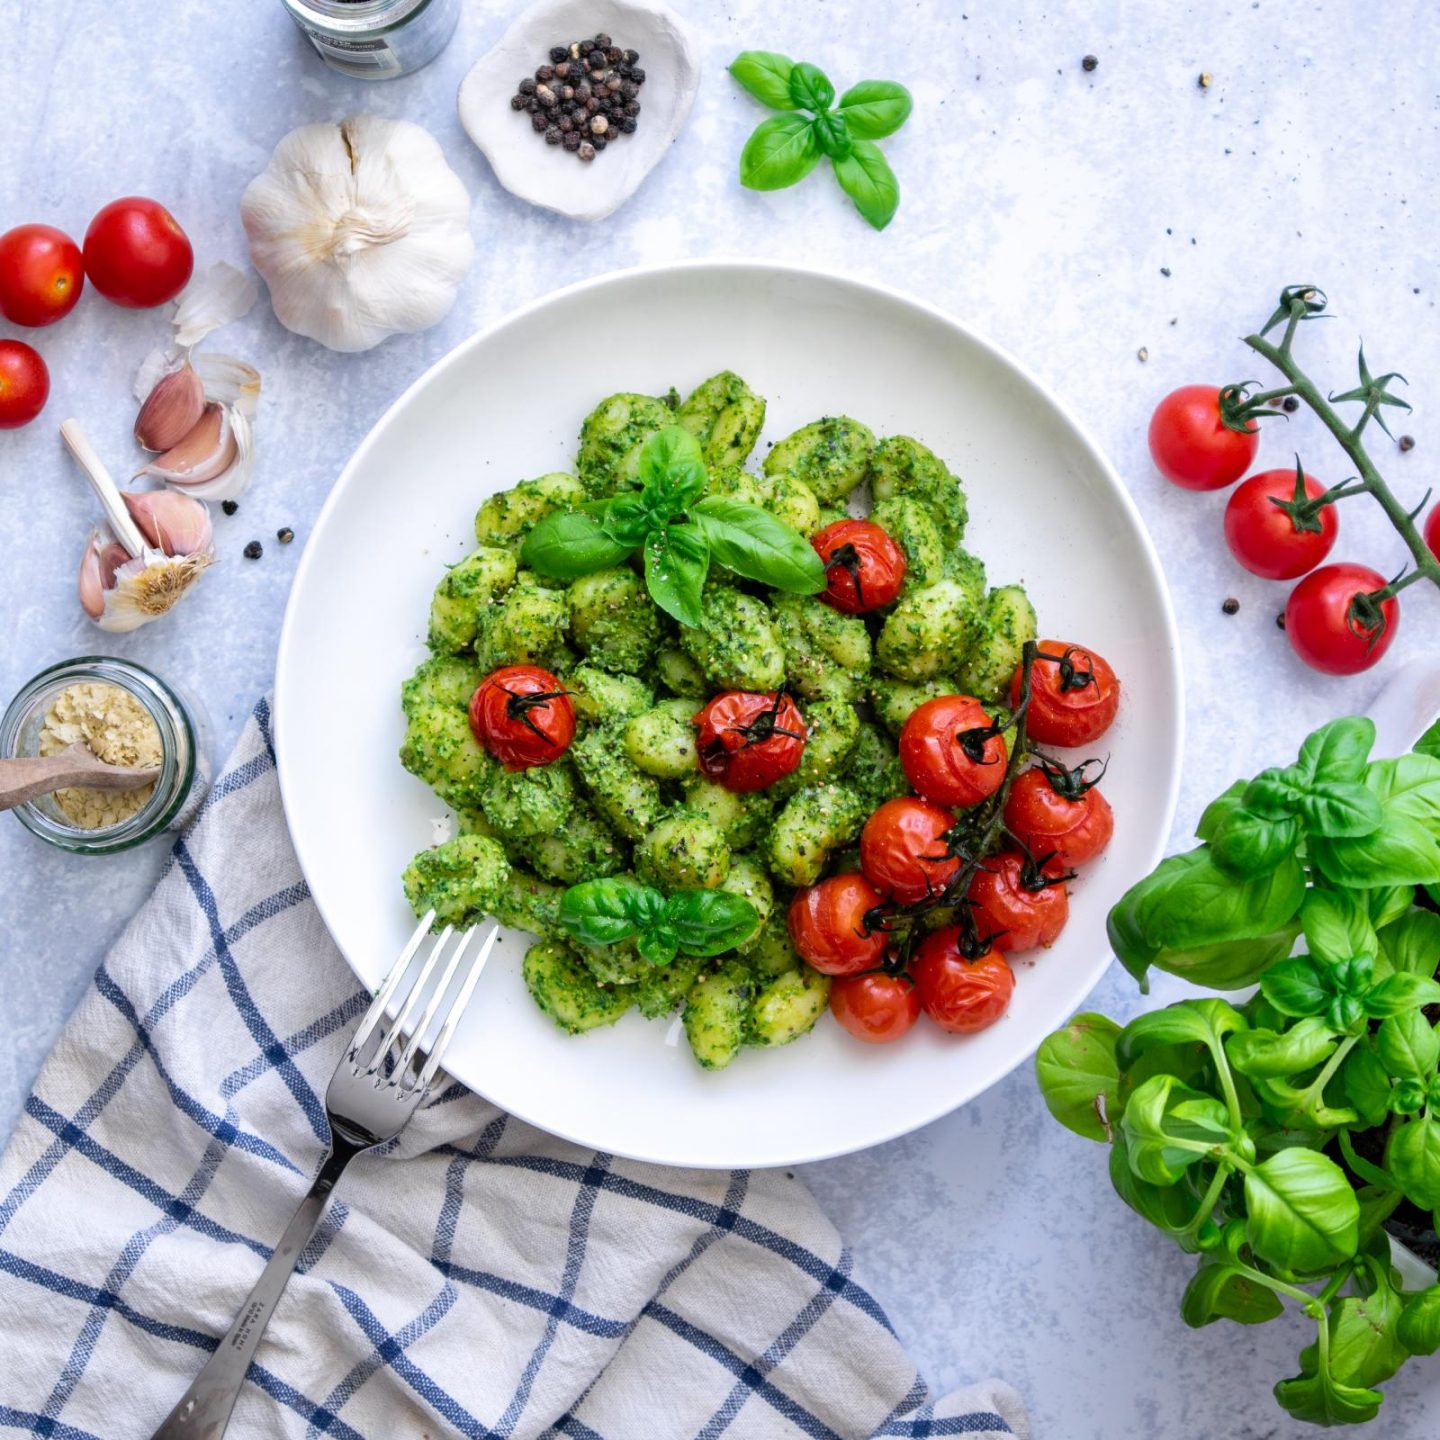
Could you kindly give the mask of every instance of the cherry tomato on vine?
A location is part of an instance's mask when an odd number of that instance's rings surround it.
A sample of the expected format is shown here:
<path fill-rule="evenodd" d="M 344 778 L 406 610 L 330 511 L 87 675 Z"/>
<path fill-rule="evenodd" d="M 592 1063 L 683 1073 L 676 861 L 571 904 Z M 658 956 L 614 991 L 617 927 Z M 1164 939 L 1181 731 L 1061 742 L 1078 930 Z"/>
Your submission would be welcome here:
<path fill-rule="evenodd" d="M 1071 770 L 1041 764 L 1023 772 L 1013 781 L 1004 811 L 1004 826 L 1037 856 L 1052 855 L 1062 868 L 1069 869 L 1094 859 L 1106 848 L 1114 832 L 1113 809 L 1094 784 L 1083 777 L 1084 766 Z"/>
<path fill-rule="evenodd" d="M 1436 557 L 1440 560 L 1440 503 L 1430 510 L 1426 520 L 1423 533 L 1426 545 Z"/>
<path fill-rule="evenodd" d="M 153 200 L 140 197 L 126 197 L 112 201 L 96 213 L 85 235 L 83 256 L 86 274 L 98 292 L 117 305 L 129 308 L 151 308 L 173 299 L 189 281 L 193 268 L 193 251 L 188 237 L 169 211 Z"/>
<path fill-rule="evenodd" d="M 1063 869 L 1053 860 L 1042 867 L 1018 851 L 1008 850 L 987 858 L 972 880 L 968 893 L 980 937 L 989 937 L 996 948 L 1011 954 L 1051 946 L 1068 920 L 1068 900 Z"/>
<path fill-rule="evenodd" d="M 977 699 L 962 695 L 943 695 L 924 702 L 911 713 L 901 729 L 898 746 L 902 766 L 911 787 L 935 804 L 957 807 L 973 806 L 993 794 L 1003 782 L 1007 753 L 1003 735 Z"/>
<path fill-rule="evenodd" d="M 12 228 L 0 237 L 0 314 L 13 323 L 29 327 L 47 326 L 63 318 L 76 305 L 84 285 L 83 257 L 79 247 L 63 231 L 45 224 L 27 224 Z"/>
<path fill-rule="evenodd" d="M 0 429 L 14 429 L 26 425 L 40 413 L 48 399 L 50 385 L 48 370 L 41 356 L 31 346 L 16 340 L 0 339 Z"/>
<path fill-rule="evenodd" d="M 819 972 L 831 975 L 852 975 L 878 965 L 889 940 L 884 931 L 867 926 L 866 915 L 881 904 L 882 897 L 859 872 L 832 876 L 797 892 L 787 912 L 787 924 L 792 943 L 802 958 Z"/>
<path fill-rule="evenodd" d="M 1014 975 L 1004 957 L 988 946 L 973 959 L 968 958 L 960 927 L 948 926 L 930 933 L 918 948 L 912 968 L 919 1003 L 925 1014 L 948 1032 L 970 1033 L 988 1028 L 1006 1012 L 1014 987 Z"/>
<path fill-rule="evenodd" d="M 1028 737 L 1041 743 L 1069 747 L 1087 745 L 1100 737 L 1112 724 L 1119 706 L 1120 684 L 1111 666 L 1095 651 L 1057 641 L 1041 641 L 1031 672 L 1031 698 L 1026 720 Z M 1023 668 L 1018 666 L 1011 682 L 1010 701 L 1012 708 L 1020 703 Z"/>
<path fill-rule="evenodd" d="M 700 768 L 707 777 L 731 792 L 744 793 L 761 790 L 798 768 L 802 758 L 809 731 L 794 701 L 783 689 L 772 693 L 731 691 L 716 696 L 692 720 L 698 728 L 696 744 Z"/>
<path fill-rule="evenodd" d="M 534 666 L 504 666 L 489 673 L 474 692 L 469 705 L 470 726 L 477 741 L 509 771 L 519 771 L 550 763 L 564 754 L 575 734 L 575 710 L 568 694 L 554 674 Z"/>
<path fill-rule="evenodd" d="M 1156 407 L 1149 426 L 1149 447 L 1155 464 L 1165 478 L 1181 488 L 1200 491 L 1222 488 L 1241 478 L 1252 462 L 1259 444 L 1258 426 L 1252 420 L 1244 431 L 1231 430 L 1222 420 L 1218 387 L 1204 385 L 1186 385 L 1170 393 Z"/>
<path fill-rule="evenodd" d="M 1331 675 L 1347 675 L 1365 671 L 1380 660 L 1392 642 L 1399 622 L 1399 603 L 1393 596 L 1377 604 L 1364 597 L 1385 587 L 1386 579 L 1369 567 L 1347 562 L 1324 566 L 1310 573 L 1293 589 L 1285 609 L 1285 631 L 1296 654 L 1312 668 Z"/>
<path fill-rule="evenodd" d="M 865 876 L 882 895 L 904 904 L 912 904 L 940 892 L 961 867 L 959 858 L 948 853 L 945 836 L 955 822 L 952 813 L 928 800 L 901 796 L 884 802 L 866 821 L 860 837 L 860 861 Z"/>
<path fill-rule="evenodd" d="M 850 1033 L 863 1041 L 877 1044 L 891 1042 L 910 1030 L 922 1012 L 918 988 L 908 977 L 872 972 L 836 978 L 832 983 L 829 995 L 829 1006 L 836 1020 Z"/>
<path fill-rule="evenodd" d="M 1245 569 L 1263 578 L 1274 580 L 1294 579 L 1310 571 L 1323 561 L 1334 545 L 1339 529 L 1336 505 L 1327 505 L 1300 517 L 1284 507 L 1295 505 L 1296 472 L 1272 469 L 1249 477 L 1231 494 L 1225 509 L 1224 531 L 1231 553 Z M 1326 487 L 1306 473 L 1303 477 L 1303 498 L 1313 500 L 1323 494 Z"/>
<path fill-rule="evenodd" d="M 907 568 L 904 553 L 894 539 L 880 526 L 868 520 L 847 519 L 828 525 L 812 538 L 811 543 L 826 566 L 827 588 L 818 598 L 842 612 L 853 614 L 864 613 L 892 603 L 900 594 Z"/>

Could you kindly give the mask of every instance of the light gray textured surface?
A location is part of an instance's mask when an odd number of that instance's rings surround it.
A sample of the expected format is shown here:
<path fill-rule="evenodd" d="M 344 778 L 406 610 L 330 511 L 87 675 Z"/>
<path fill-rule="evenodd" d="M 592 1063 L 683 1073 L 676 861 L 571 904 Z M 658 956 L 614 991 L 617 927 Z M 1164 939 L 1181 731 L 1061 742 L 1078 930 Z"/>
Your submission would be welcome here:
<path fill-rule="evenodd" d="M 1234 338 L 1261 321 L 1284 281 L 1323 283 L 1340 319 L 1311 327 L 1303 342 L 1325 384 L 1347 387 L 1361 327 L 1374 365 L 1410 375 L 1417 448 L 1403 456 L 1375 437 L 1386 472 L 1415 500 L 1435 475 L 1429 425 L 1440 374 L 1435 332 L 1438 21 L 1424 2 L 1090 6 L 1083 1 L 793 4 L 700 0 L 681 6 L 704 37 L 707 71 L 694 116 L 672 154 L 612 221 L 591 229 L 535 211 L 503 194 L 454 120 L 455 85 L 513 15 L 510 3 L 470 0 L 451 49 L 427 72 L 373 88 L 324 71 L 274 2 L 219 7 L 196 0 L 60 0 L 7 6 L 0 76 L 9 129 L 0 157 L 0 229 L 33 218 L 82 234 L 93 210 L 119 193 L 151 194 L 173 207 L 205 260 L 244 261 L 238 194 L 291 126 L 367 107 L 427 124 L 472 192 L 479 261 L 446 322 L 358 357 L 338 357 L 281 330 L 265 306 L 215 340 L 263 369 L 257 481 L 235 518 L 216 517 L 222 564 L 172 618 L 130 637 L 101 636 L 80 614 L 71 580 L 92 513 L 55 436 L 59 419 L 77 414 L 118 468 L 128 454 L 133 369 L 166 332 L 159 315 L 115 310 L 91 294 L 63 326 L 31 335 L 53 368 L 51 407 L 29 430 L 0 434 L 1 690 L 7 696 L 44 663 L 95 649 L 133 656 L 190 685 L 210 708 L 222 753 L 270 676 L 286 590 L 310 523 L 344 460 L 391 398 L 465 335 L 558 284 L 638 262 L 723 252 L 813 263 L 890 281 L 943 305 L 1022 357 L 1082 417 L 1128 479 L 1171 575 L 1186 646 L 1189 739 L 1177 847 L 1212 792 L 1289 751 L 1313 723 L 1367 703 L 1387 672 L 1424 648 L 1438 616 L 1436 597 L 1409 592 L 1401 633 L 1383 669 L 1342 683 L 1303 671 L 1273 624 L 1285 591 L 1239 573 L 1219 542 L 1220 498 L 1170 489 L 1149 466 L 1143 432 L 1153 400 L 1178 382 L 1248 378 L 1258 370 Z M 1295 1434 L 1267 1396 L 1307 1337 L 1300 1323 L 1186 1332 L 1175 1309 L 1189 1267 L 1110 1194 L 1100 1151 L 1050 1125 L 1025 1068 L 965 1110 L 904 1140 L 808 1172 L 921 1366 L 938 1386 L 993 1370 L 1027 1394 L 1042 1437 L 1263 1437 Z M 0 1053 L 0 1134 L 7 1133 L 33 1074 L 101 954 L 151 886 L 164 850 L 82 862 L 39 847 L 12 821 L 0 824 L 0 1009 L 14 1038 Z M 722 73 L 735 51 L 752 45 L 822 62 L 842 84 L 869 74 L 912 84 L 917 114 L 888 148 L 906 194 L 889 232 L 872 234 L 819 172 L 800 189 L 754 196 L 735 185 L 734 154 L 761 113 Z M 1397 1440 L 1433 1433 L 1436 1366 L 1419 1360 L 1392 1386 L 1378 1431 Z M 1398 570 L 1401 547 L 1362 506 L 1346 508 L 1338 554 Z M 1346 473 L 1313 423 L 1270 428 L 1261 459 L 1284 465 L 1297 444 L 1325 480 Z M 624 335 L 556 357 L 595 365 L 597 392 L 624 381 Z M 1132 985 L 1113 970 L 1093 1003 L 1122 1015 L 1140 1007 Z M 384 580 L 384 536 L 357 562 Z M 258 564 L 239 554 L 257 536 L 267 547 Z M 288 550 L 272 542 L 285 523 L 298 533 Z"/>

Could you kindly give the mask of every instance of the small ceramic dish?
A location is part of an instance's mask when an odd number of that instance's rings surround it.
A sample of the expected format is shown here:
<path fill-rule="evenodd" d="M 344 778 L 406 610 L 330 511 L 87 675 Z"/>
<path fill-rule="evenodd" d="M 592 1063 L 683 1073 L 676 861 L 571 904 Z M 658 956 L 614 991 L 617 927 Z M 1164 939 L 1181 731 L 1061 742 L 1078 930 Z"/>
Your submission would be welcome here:
<path fill-rule="evenodd" d="M 677 14 L 656 0 L 541 0 L 518 16 L 496 45 L 469 70 L 459 88 L 457 103 L 460 121 L 508 191 L 532 203 L 576 220 L 605 219 L 630 197 L 667 152 L 688 117 L 700 80 L 700 56 L 690 29 Z M 588 163 L 557 145 L 548 145 L 533 128 L 530 115 L 509 106 L 519 82 L 547 62 L 549 49 L 600 33 L 608 34 L 616 46 L 637 51 L 646 77 L 638 98 L 642 107 L 636 132 L 616 138 Z"/>

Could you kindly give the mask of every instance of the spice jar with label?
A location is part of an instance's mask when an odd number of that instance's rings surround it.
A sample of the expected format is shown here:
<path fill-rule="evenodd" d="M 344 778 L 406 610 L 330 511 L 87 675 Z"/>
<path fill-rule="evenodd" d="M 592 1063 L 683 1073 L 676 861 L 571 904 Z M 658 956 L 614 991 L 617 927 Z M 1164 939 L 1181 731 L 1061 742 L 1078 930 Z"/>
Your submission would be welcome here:
<path fill-rule="evenodd" d="M 189 822 L 208 791 L 212 775 L 208 727 L 203 709 L 166 681 L 131 661 L 92 656 L 67 661 L 38 673 L 14 698 L 0 720 L 0 758 L 51 756 L 79 743 L 109 765 L 158 768 L 156 781 L 137 789 L 107 790 L 74 787 L 45 794 L 17 806 L 13 812 L 35 836 L 71 853 L 91 855 L 125 850 Z"/>
<path fill-rule="evenodd" d="M 442 51 L 453 35 L 459 17 L 460 0 L 281 0 L 289 14 L 329 67 L 354 78 L 379 80 L 397 78 L 424 67 Z"/>

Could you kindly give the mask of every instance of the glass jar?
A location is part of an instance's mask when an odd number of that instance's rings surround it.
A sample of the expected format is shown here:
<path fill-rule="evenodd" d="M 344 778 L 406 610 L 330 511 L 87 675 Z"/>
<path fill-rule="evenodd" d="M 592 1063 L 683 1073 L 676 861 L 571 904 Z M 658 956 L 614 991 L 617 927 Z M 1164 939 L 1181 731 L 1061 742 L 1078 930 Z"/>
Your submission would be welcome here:
<path fill-rule="evenodd" d="M 41 671 L 18 692 L 0 719 L 0 758 L 26 758 L 39 754 L 40 735 L 46 716 L 60 692 L 75 683 L 106 683 L 127 691 L 147 712 L 159 731 L 162 755 L 160 773 L 151 796 L 137 812 L 116 824 L 93 829 L 76 826 L 48 794 L 16 807 L 13 812 L 31 833 L 65 851 L 85 855 L 107 854 L 131 848 L 163 833 L 180 829 L 193 815 L 211 786 L 208 725 L 202 708 L 150 671 L 131 661 L 110 657 L 87 656 L 66 661 Z"/>
<path fill-rule="evenodd" d="M 420 69 L 436 57 L 451 39 L 460 14 L 460 0 L 281 0 L 289 14 L 329 67 L 353 78 L 372 80 L 397 78 Z"/>

